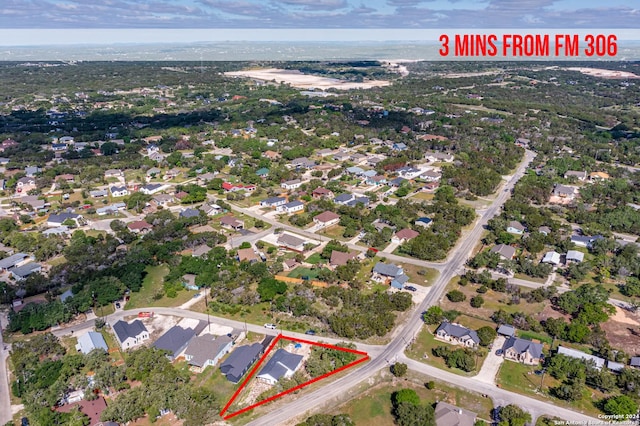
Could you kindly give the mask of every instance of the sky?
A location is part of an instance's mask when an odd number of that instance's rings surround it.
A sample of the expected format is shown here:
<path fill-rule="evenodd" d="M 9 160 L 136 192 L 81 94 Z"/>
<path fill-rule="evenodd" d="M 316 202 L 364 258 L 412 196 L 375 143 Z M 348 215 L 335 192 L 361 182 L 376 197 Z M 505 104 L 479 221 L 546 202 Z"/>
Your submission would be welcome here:
<path fill-rule="evenodd" d="M 360 36 L 368 33 L 373 40 L 377 32 L 397 29 L 404 30 L 498 28 L 528 29 L 532 28 L 579 29 L 601 28 L 640 29 L 640 0 L 382 0 L 108 0 L 0 0 L 0 44 L 7 45 L 61 42 L 65 31 L 47 31 L 85 29 L 86 37 L 76 41 L 87 42 L 105 40 L 100 34 L 117 34 L 117 42 L 135 42 L 140 39 L 141 30 L 155 29 L 188 30 L 217 30 L 209 33 L 211 38 L 225 36 L 223 29 L 274 29 L 297 30 L 286 33 L 294 41 L 308 29 L 315 29 L 318 37 L 331 37 L 331 30 L 359 30 Z M 189 41 L 208 41 L 201 38 L 203 32 L 193 31 Z M 242 32 L 234 31 L 229 36 L 242 38 Z"/>

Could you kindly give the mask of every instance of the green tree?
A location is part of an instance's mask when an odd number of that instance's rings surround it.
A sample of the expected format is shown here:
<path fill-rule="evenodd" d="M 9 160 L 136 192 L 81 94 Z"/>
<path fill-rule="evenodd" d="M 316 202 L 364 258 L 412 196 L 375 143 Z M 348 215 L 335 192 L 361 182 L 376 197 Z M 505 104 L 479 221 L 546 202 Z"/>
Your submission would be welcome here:
<path fill-rule="evenodd" d="M 479 337 L 481 346 L 487 346 L 493 342 L 497 335 L 496 329 L 488 326 L 484 326 L 477 330 L 478 339 Z"/>
<path fill-rule="evenodd" d="M 625 395 L 619 395 L 608 398 L 603 405 L 603 409 L 606 414 L 615 415 L 635 415 L 638 411 L 638 403 L 629 397 Z"/>
<path fill-rule="evenodd" d="M 480 308 L 484 303 L 484 299 L 483 297 L 478 295 L 471 298 L 470 303 L 471 306 L 475 308 Z"/>
<path fill-rule="evenodd" d="M 408 370 L 408 366 L 406 364 L 402 363 L 396 363 L 391 366 L 391 371 L 394 376 L 399 377 L 404 377 L 406 374 Z"/>
<path fill-rule="evenodd" d="M 450 290 L 446 295 L 447 298 L 452 302 L 461 302 L 465 300 L 466 296 L 461 291 L 457 290 Z"/>
<path fill-rule="evenodd" d="M 506 406 L 501 408 L 499 412 L 499 420 L 498 426 L 524 426 L 532 421 L 531 415 L 527 412 L 523 410 L 519 407 L 513 404 L 510 404 Z"/>
<path fill-rule="evenodd" d="M 420 399 L 415 390 L 411 389 L 402 389 L 392 393 L 392 403 L 395 407 L 402 403 L 411 403 L 415 405 L 420 405 Z"/>

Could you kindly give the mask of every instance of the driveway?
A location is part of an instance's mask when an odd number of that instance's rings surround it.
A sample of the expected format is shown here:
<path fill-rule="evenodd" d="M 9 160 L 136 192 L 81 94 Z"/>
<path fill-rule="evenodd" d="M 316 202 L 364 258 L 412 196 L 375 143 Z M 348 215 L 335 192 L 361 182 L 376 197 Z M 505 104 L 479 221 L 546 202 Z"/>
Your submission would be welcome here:
<path fill-rule="evenodd" d="M 503 356 L 496 355 L 496 350 L 501 350 L 505 342 L 505 336 L 499 336 L 494 340 L 492 348 L 489 352 L 485 360 L 479 373 L 473 378 L 481 382 L 495 385 L 495 378 L 501 365 L 504 360 Z"/>

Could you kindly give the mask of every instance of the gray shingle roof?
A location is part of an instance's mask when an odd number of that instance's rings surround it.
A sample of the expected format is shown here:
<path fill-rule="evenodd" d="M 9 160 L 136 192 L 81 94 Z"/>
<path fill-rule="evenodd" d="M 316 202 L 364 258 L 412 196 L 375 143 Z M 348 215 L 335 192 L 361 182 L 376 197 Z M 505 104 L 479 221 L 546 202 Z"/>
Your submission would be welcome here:
<path fill-rule="evenodd" d="M 228 358 L 221 364 L 220 369 L 223 374 L 225 374 L 227 379 L 233 383 L 237 383 L 250 367 L 258 358 L 258 357 L 263 351 L 263 346 L 259 343 L 253 343 L 255 344 L 242 346 L 234 350 Z"/>
<path fill-rule="evenodd" d="M 458 324 L 451 323 L 447 322 L 443 322 L 436 330 L 436 334 L 441 331 L 443 331 L 448 335 L 454 337 L 458 339 L 468 336 L 474 343 L 479 344 L 480 341 L 476 331 L 469 329 Z"/>
<path fill-rule="evenodd" d="M 392 264 L 386 264 L 382 262 L 378 262 L 373 268 L 373 272 L 383 275 L 391 277 L 396 277 L 403 274 L 402 268 Z"/>
<path fill-rule="evenodd" d="M 533 342 L 532 341 L 515 337 L 510 337 L 505 343 L 503 347 L 503 351 L 512 348 L 516 353 L 521 354 L 525 352 L 528 352 L 532 358 L 542 358 L 542 344 Z"/>
<path fill-rule="evenodd" d="M 201 367 L 210 359 L 215 359 L 227 345 L 232 342 L 231 338 L 225 335 L 214 339 L 214 336 L 210 334 L 204 334 L 206 335 L 196 337 L 191 340 L 185 352 L 185 355 L 189 355 L 193 357 L 189 360 L 189 364 Z"/>
<path fill-rule="evenodd" d="M 169 351 L 171 356 L 175 356 L 184 349 L 190 340 L 195 337 L 195 333 L 193 329 L 190 328 L 186 329 L 176 325 L 163 334 L 153 345 L 155 348 Z"/>
<path fill-rule="evenodd" d="M 302 355 L 292 354 L 283 349 L 278 349 L 259 373 L 258 376 L 268 375 L 272 377 L 276 380 L 278 380 L 286 374 L 288 370 L 294 371 L 298 366 L 303 357 Z"/>
<path fill-rule="evenodd" d="M 144 332 L 148 332 L 146 328 L 143 323 L 139 320 L 135 320 L 131 323 L 129 323 L 119 320 L 112 327 L 118 338 L 121 342 L 125 341 L 128 337 L 134 338 L 140 334 Z"/>

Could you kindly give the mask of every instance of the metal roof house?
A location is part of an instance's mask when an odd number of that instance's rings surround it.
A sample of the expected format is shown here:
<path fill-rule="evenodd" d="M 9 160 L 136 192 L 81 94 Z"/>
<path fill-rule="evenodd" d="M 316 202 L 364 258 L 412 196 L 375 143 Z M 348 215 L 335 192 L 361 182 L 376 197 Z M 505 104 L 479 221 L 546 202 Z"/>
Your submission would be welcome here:
<path fill-rule="evenodd" d="M 566 356 L 572 358 L 580 359 L 586 362 L 590 362 L 598 369 L 602 369 L 605 364 L 605 359 L 592 355 L 573 349 L 561 346 L 558 346 L 558 353 Z"/>
<path fill-rule="evenodd" d="M 282 378 L 290 378 L 298 367 L 303 357 L 302 355 L 292 354 L 283 349 L 278 349 L 267 363 L 258 374 L 256 378 L 261 381 L 274 385 Z"/>
<path fill-rule="evenodd" d="M 32 262 L 12 269 L 10 271 L 11 276 L 17 281 L 23 280 L 33 273 L 40 272 L 42 269 L 42 265 L 36 262 Z"/>
<path fill-rule="evenodd" d="M 0 270 L 7 270 L 19 266 L 23 265 L 33 259 L 31 255 L 24 253 L 18 253 L 5 258 L 0 260 Z"/>
<path fill-rule="evenodd" d="M 231 354 L 220 366 L 220 370 L 231 383 L 238 383 L 244 375 L 264 351 L 263 345 L 259 343 L 253 343 L 255 344 L 242 346 L 234 350 Z"/>
<path fill-rule="evenodd" d="M 76 349 L 84 354 L 87 354 L 92 351 L 96 349 L 102 349 L 108 352 L 108 347 L 101 333 L 91 331 L 86 333 L 78 338 L 78 342 L 76 346 Z"/>
<path fill-rule="evenodd" d="M 516 328 L 511 325 L 505 324 L 503 324 L 498 327 L 497 334 L 509 337 L 513 337 L 515 334 Z"/>

